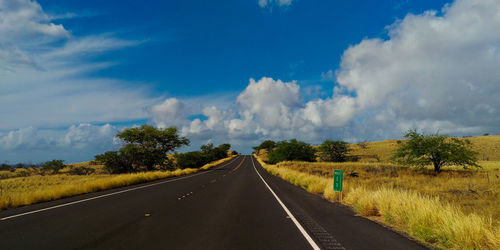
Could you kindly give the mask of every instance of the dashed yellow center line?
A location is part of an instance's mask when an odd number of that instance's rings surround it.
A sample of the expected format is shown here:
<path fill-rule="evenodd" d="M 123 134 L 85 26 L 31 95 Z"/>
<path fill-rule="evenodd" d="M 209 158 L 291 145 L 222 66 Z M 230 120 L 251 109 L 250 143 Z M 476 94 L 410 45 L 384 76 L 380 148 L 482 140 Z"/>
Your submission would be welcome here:
<path fill-rule="evenodd" d="M 243 157 L 243 159 L 238 166 L 234 169 L 231 171 L 235 171 L 240 167 L 241 167 L 244 161 L 245 161 L 245 157 Z"/>

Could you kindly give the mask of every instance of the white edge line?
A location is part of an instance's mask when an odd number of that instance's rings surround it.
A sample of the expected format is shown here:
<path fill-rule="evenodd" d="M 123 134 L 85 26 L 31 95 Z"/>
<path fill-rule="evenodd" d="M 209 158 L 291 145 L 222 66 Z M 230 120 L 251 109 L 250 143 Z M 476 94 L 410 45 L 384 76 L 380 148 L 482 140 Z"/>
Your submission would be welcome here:
<path fill-rule="evenodd" d="M 190 175 L 181 177 L 174 179 L 169 180 L 152 184 L 142 186 L 128 189 L 107 194 L 102 195 L 81 200 L 71 202 L 50 207 L 32 211 L 14 215 L 1 218 L 0 217 L 0 221 L 4 221 L 5 220 L 23 216 L 40 212 L 54 209 L 67 206 L 84 202 L 93 200 L 110 196 L 118 194 L 132 191 L 149 187 L 176 181 L 193 177 L 199 175 L 207 173 L 213 171 L 213 168 L 212 170 L 204 171 L 203 172 Z M 240 157 L 235 157 L 234 159 L 219 167 L 217 169 L 228 165 L 235 161 L 235 160 Z"/>
<path fill-rule="evenodd" d="M 301 225 L 298 221 L 284 204 L 272 189 L 267 183 L 256 169 L 254 161 L 253 156 L 251 156 L 254 169 L 267 187 L 285 211 L 292 220 L 296 226 L 302 234 L 306 239 L 313 249 L 318 250 L 320 250 L 319 246 L 317 245 L 311 237 Z"/>

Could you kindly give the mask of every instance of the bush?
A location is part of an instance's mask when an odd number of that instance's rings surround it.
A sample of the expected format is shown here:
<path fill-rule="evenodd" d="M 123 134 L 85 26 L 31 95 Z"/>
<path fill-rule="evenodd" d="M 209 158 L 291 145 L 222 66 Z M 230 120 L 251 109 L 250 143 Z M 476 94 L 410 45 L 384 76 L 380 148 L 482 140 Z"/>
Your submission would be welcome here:
<path fill-rule="evenodd" d="M 80 167 L 71 167 L 68 173 L 72 175 L 89 175 L 95 173 L 96 170 L 93 168 L 86 167 L 82 166 L 78 166 Z"/>
<path fill-rule="evenodd" d="M 268 151 L 268 152 L 272 150 L 277 145 L 276 142 L 275 142 L 271 140 L 266 140 L 258 146 L 252 148 L 257 151 L 263 149 L 267 149 Z"/>
<path fill-rule="evenodd" d="M 276 147 L 268 154 L 268 163 L 275 164 L 284 161 L 306 161 L 311 162 L 315 161 L 315 150 L 311 146 L 311 145 L 304 142 L 298 141 L 295 139 L 293 139 L 288 142 L 284 141 L 278 142 Z"/>
<path fill-rule="evenodd" d="M 192 152 L 188 152 L 180 154 L 176 154 L 175 157 L 177 164 L 181 169 L 190 168 L 199 168 L 206 164 L 206 163 L 210 162 L 208 157 L 203 153 L 199 151 L 194 151 Z"/>
<path fill-rule="evenodd" d="M 95 156 L 95 160 L 104 164 L 107 171 L 111 174 L 125 173 L 129 173 L 134 172 L 134 167 L 133 169 L 132 163 L 129 156 L 124 153 L 116 151 L 108 151 L 103 154 Z"/>
<path fill-rule="evenodd" d="M 222 144 L 217 147 L 210 143 L 211 144 L 201 145 L 201 151 L 196 151 L 178 154 L 174 156 L 176 160 L 178 167 L 182 169 L 189 168 L 199 168 L 208 163 L 222 159 L 228 157 L 228 151 L 230 148 L 230 144 Z"/>
<path fill-rule="evenodd" d="M 0 166 L 0 170 L 9 170 L 13 169 L 10 165 L 6 163 L 2 163 Z"/>

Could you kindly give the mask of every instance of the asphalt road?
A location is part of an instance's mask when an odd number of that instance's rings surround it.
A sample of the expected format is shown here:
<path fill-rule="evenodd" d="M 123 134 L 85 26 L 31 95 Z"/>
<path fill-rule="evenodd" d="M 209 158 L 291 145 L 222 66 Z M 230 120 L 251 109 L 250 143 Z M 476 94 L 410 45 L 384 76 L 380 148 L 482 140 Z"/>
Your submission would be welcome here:
<path fill-rule="evenodd" d="M 424 247 L 367 219 L 355 216 L 349 209 L 326 201 L 267 173 L 251 156 L 241 156 L 208 171 L 182 177 L 167 179 L 145 184 L 126 187 L 13 209 L 0 212 L 0 249 L 315 249 L 423 249 Z"/>

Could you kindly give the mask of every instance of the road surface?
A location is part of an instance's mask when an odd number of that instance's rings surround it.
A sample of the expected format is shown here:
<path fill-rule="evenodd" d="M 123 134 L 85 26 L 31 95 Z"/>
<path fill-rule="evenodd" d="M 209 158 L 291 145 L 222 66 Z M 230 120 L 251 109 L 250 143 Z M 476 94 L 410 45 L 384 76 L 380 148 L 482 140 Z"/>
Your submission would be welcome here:
<path fill-rule="evenodd" d="M 231 161 L 200 173 L 100 192 L 8 210 L 0 212 L 0 249 L 424 249 L 424 247 L 367 219 L 355 216 L 350 210 L 326 201 L 267 173 L 252 156 L 239 156 Z"/>

